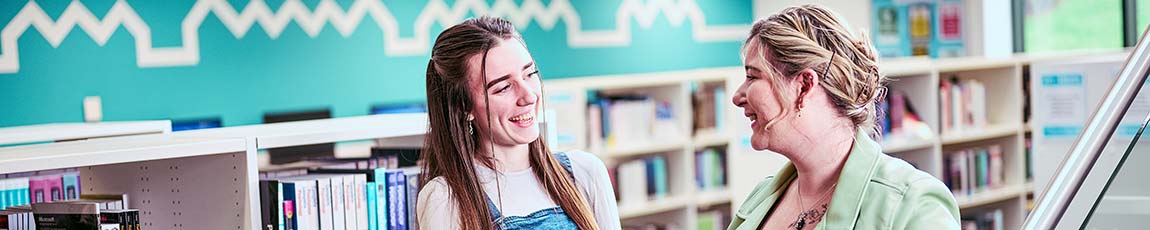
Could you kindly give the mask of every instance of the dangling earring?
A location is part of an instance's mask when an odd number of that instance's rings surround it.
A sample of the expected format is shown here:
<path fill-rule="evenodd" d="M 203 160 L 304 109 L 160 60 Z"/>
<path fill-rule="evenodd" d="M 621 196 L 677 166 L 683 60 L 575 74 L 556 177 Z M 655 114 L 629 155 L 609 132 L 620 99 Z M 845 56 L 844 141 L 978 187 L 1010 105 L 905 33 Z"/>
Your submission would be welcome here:
<path fill-rule="evenodd" d="M 468 131 L 469 135 L 473 135 L 474 133 L 474 129 L 471 121 L 468 121 Z"/>

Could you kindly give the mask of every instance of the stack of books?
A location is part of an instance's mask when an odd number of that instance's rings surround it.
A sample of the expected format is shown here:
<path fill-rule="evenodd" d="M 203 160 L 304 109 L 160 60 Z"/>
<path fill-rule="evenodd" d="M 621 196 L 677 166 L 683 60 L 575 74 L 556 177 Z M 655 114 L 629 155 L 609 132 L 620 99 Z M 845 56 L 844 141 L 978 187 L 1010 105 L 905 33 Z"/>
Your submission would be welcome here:
<path fill-rule="evenodd" d="M 417 229 L 414 209 L 419 187 L 419 169 L 414 167 L 398 168 L 398 161 L 394 155 L 378 155 L 370 158 L 331 160 L 327 165 L 261 173 L 260 189 L 261 221 L 265 229 L 285 230 L 306 229 L 332 230 L 355 229 L 389 229 L 396 230 Z M 375 153 L 396 151 L 377 151 Z"/>
<path fill-rule="evenodd" d="M 940 94 L 942 125 L 942 129 L 944 133 L 958 133 L 976 131 L 987 126 L 987 111 L 986 90 L 984 85 L 980 81 L 972 79 L 961 80 L 956 77 L 952 77 L 948 80 L 944 80 L 940 85 Z"/>
<path fill-rule="evenodd" d="M 1004 170 L 1003 155 L 1001 147 L 997 145 L 987 147 L 968 149 L 949 153 L 944 160 L 944 181 L 951 190 L 957 195 L 970 195 L 990 189 L 1000 187 L 1005 184 L 1005 175 Z"/>
<path fill-rule="evenodd" d="M 0 211 L 0 229 L 17 230 L 105 230 L 109 229 L 126 230 L 140 230 L 139 210 L 129 209 L 126 195 L 94 195 L 84 194 L 75 199 L 67 200 L 58 200 L 34 203 L 27 205 L 12 206 Z"/>
<path fill-rule="evenodd" d="M 712 147 L 696 152 L 695 157 L 696 169 L 695 173 L 696 185 L 701 190 L 709 190 L 726 188 L 727 183 L 726 172 L 726 157 L 722 149 L 716 147 Z"/>
<path fill-rule="evenodd" d="M 617 197 L 621 206 L 643 204 L 651 200 L 666 198 L 669 194 L 668 187 L 668 179 L 667 162 L 666 157 L 659 155 L 628 161 L 619 165 L 614 169 L 615 185 Z"/>
<path fill-rule="evenodd" d="M 991 212 L 980 213 L 980 215 L 968 216 L 964 216 L 961 221 L 961 230 L 1004 230 L 1004 213 L 1002 209 L 997 209 Z"/>
<path fill-rule="evenodd" d="M 669 102 L 656 100 L 648 96 L 642 95 L 633 95 L 629 96 L 622 96 L 600 97 L 591 102 L 588 109 L 588 115 L 589 145 L 593 147 L 620 148 L 651 143 L 655 141 L 681 138 L 685 136 L 679 127 L 674 113 L 675 109 Z"/>

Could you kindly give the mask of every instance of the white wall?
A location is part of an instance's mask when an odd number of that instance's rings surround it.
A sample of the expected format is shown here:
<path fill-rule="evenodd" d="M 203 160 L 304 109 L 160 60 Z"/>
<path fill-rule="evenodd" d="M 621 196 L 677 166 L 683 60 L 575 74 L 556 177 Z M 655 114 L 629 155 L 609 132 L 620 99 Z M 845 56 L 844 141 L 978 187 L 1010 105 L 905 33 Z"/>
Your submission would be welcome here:
<path fill-rule="evenodd" d="M 869 30 L 871 22 L 870 14 L 871 8 L 871 0 L 806 0 L 782 1 L 756 0 L 754 3 L 754 13 L 756 18 L 762 18 L 778 12 L 787 7 L 792 6 L 810 4 L 815 4 L 820 5 L 837 13 L 848 23 L 847 27 L 857 34 L 860 28 Z"/>

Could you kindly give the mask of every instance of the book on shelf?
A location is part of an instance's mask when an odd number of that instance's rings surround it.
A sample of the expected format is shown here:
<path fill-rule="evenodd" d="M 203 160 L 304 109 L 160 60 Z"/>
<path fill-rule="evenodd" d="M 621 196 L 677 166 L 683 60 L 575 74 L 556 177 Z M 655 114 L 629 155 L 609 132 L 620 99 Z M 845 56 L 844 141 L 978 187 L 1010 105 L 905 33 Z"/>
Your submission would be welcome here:
<path fill-rule="evenodd" d="M 89 194 L 82 194 L 75 199 L 67 200 L 59 200 L 48 202 L 33 203 L 8 207 L 0 211 L 0 229 L 16 230 L 91 229 L 139 229 L 139 211 L 134 209 L 127 209 L 127 195 L 123 194 L 111 195 Z"/>
<path fill-rule="evenodd" d="M 588 120 L 588 129 L 598 129 L 588 133 L 595 133 L 599 135 L 589 135 L 589 143 L 596 144 L 590 146 L 613 148 L 648 143 L 654 141 L 680 138 L 685 136 L 679 128 L 674 108 L 671 103 L 654 99 L 644 95 L 630 95 L 626 96 L 601 96 L 589 102 L 588 117 L 597 117 Z"/>
<path fill-rule="evenodd" d="M 414 206 L 419 188 L 419 170 L 415 168 L 384 168 L 386 164 L 355 162 L 334 162 L 330 165 L 299 169 L 289 169 L 282 172 L 261 172 L 261 187 L 261 205 L 282 207 L 276 212 L 265 211 L 260 219 L 272 222 L 263 224 L 273 229 L 364 229 L 368 230 L 387 229 L 415 229 L 415 211 Z M 385 156 L 376 156 L 371 158 L 357 159 L 361 161 L 377 161 Z M 261 206 L 261 210 L 273 210 L 277 208 Z"/>
<path fill-rule="evenodd" d="M 986 94 L 985 86 L 980 81 L 973 79 L 961 79 L 957 77 L 951 77 L 940 82 L 940 98 L 942 110 L 942 121 L 943 133 L 958 133 L 976 131 L 988 125 Z"/>
<path fill-rule="evenodd" d="M 702 211 L 697 214 L 697 225 L 696 229 L 703 230 L 723 230 L 727 228 L 731 221 L 731 216 L 730 212 L 718 210 L 713 210 L 709 211 Z"/>
<path fill-rule="evenodd" d="M 620 204 L 642 204 L 649 200 L 665 198 L 669 196 L 668 173 L 666 157 L 659 155 L 639 159 L 631 160 L 621 164 L 614 170 L 617 183 L 616 187 L 619 201 Z"/>
<path fill-rule="evenodd" d="M 727 172 L 726 160 L 726 155 L 721 148 L 709 147 L 695 153 L 695 164 L 696 162 L 695 178 L 697 187 L 702 190 L 725 188 L 727 184 L 726 172 Z"/>
<path fill-rule="evenodd" d="M 15 206 L 37 203 L 68 200 L 74 200 L 80 197 L 80 177 L 79 172 L 73 171 L 59 171 L 57 172 L 45 172 L 42 174 L 39 172 L 20 175 L 10 175 L 10 178 L 0 179 L 0 209 Z"/>
<path fill-rule="evenodd" d="M 692 100 L 694 112 L 693 129 L 696 134 L 699 130 L 710 129 L 722 129 L 723 125 L 722 120 L 723 116 L 722 112 L 725 99 L 725 92 L 723 87 L 708 87 L 704 85 L 700 87 L 696 87 L 692 93 Z"/>
<path fill-rule="evenodd" d="M 36 225 L 36 229 L 43 230 L 100 230 L 100 210 L 97 204 L 93 203 L 79 202 L 50 202 L 44 202 L 34 203 L 31 205 Z"/>
<path fill-rule="evenodd" d="M 891 90 L 887 98 L 879 103 L 880 115 L 880 124 L 882 128 L 882 133 L 881 140 L 884 144 L 897 143 L 902 143 L 912 141 L 923 141 L 932 139 L 934 136 L 934 132 L 929 125 L 924 122 L 913 106 L 908 95 L 904 92 L 897 90 Z"/>
<path fill-rule="evenodd" d="M 961 230 L 1005 230 L 1004 213 L 1002 209 L 996 209 L 992 211 L 981 213 L 975 213 L 975 215 L 966 215 L 961 218 Z"/>
<path fill-rule="evenodd" d="M 1005 172 L 1002 149 L 999 145 L 992 145 L 993 146 L 967 149 L 948 153 L 944 160 L 945 169 L 944 172 L 944 182 L 956 195 L 970 195 L 990 189 L 997 188 L 1005 185 Z"/>

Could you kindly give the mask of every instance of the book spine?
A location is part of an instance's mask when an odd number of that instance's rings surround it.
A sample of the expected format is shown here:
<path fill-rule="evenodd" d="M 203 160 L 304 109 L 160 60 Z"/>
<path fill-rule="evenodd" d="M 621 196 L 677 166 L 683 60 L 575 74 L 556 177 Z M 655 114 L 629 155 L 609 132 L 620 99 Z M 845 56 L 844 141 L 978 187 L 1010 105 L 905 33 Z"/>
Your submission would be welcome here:
<path fill-rule="evenodd" d="M 366 174 L 356 174 L 352 176 L 354 183 L 350 188 L 353 192 L 351 193 L 355 199 L 353 201 L 356 224 L 356 230 L 365 230 L 369 229 L 369 223 L 367 211 L 366 190 Z"/>
<path fill-rule="evenodd" d="M 335 176 L 330 178 L 331 182 L 331 189 L 333 228 L 336 230 L 347 230 L 349 224 L 354 224 L 354 220 L 348 221 L 346 209 L 346 202 L 344 182 L 343 178 L 340 176 Z"/>
<path fill-rule="evenodd" d="M 281 183 L 281 201 L 280 205 L 282 206 L 281 211 L 279 214 L 281 219 L 283 219 L 283 229 L 288 230 L 297 230 L 298 222 L 298 212 L 296 206 L 296 197 L 297 191 L 294 183 Z"/>
<path fill-rule="evenodd" d="M 396 198 L 398 206 L 396 207 L 398 219 L 398 224 L 396 230 L 408 230 L 408 221 L 407 194 L 407 187 L 406 176 L 403 171 L 396 171 L 397 175 L 397 180 L 396 184 L 397 196 Z"/>
<path fill-rule="evenodd" d="M 370 181 L 366 182 L 365 189 L 365 199 L 367 211 L 368 225 L 368 230 L 378 230 L 379 228 L 377 196 L 378 196 L 378 191 L 376 182 Z"/>
<path fill-rule="evenodd" d="M 79 199 L 79 195 L 81 190 L 80 183 L 80 176 L 78 172 L 69 172 L 62 175 L 62 191 L 63 193 L 62 198 L 65 200 L 72 200 Z"/>
<path fill-rule="evenodd" d="M 388 196 L 389 194 L 389 182 L 391 181 L 385 169 L 381 168 L 373 169 L 373 171 L 376 187 L 376 212 L 377 228 L 382 229 L 391 229 L 389 225 L 391 216 L 388 210 L 389 204 Z"/>

